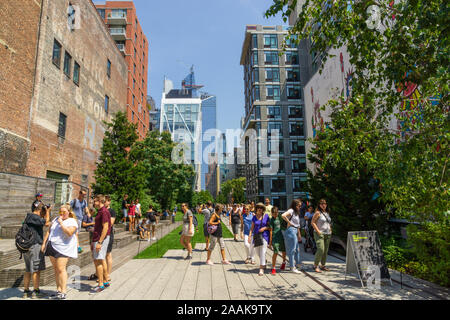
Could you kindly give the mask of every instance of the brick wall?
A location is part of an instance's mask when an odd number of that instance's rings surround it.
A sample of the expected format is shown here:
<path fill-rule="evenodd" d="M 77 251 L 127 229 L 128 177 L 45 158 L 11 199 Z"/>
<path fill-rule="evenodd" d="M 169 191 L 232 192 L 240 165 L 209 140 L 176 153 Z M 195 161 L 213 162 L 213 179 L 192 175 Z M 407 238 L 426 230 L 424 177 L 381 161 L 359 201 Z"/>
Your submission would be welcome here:
<path fill-rule="evenodd" d="M 28 133 L 31 101 L 32 96 L 37 44 L 41 5 L 41 0 L 1 0 L 0 5 L 0 114 L 0 170 L 24 174 L 27 163 L 27 157 L 29 145 Z"/>
<path fill-rule="evenodd" d="M 58 1 L 44 0 L 35 90 L 31 128 L 31 146 L 26 175 L 45 177 L 48 170 L 69 175 L 71 181 L 87 185 L 94 182 L 93 174 L 101 147 L 105 128 L 102 120 L 109 121 L 117 111 L 126 111 L 127 95 L 127 66 L 121 53 L 116 46 L 91 0 L 72 0 L 71 3 L 79 14 L 75 16 L 80 27 L 72 31 L 68 28 L 67 17 L 68 1 Z M 52 62 L 53 43 L 55 39 L 62 45 L 61 60 L 59 68 Z M 60 112 L 67 116 L 65 139 L 58 136 L 58 128 Z M 72 57 L 70 78 L 63 73 L 64 57 L 66 50 Z M 73 78 L 74 60 L 81 66 L 79 87 L 74 83 Z M 109 95 L 109 112 L 104 111 L 105 95 Z M 107 77 L 107 60 L 111 60 L 111 77 Z M 82 179 L 87 176 L 87 180 Z"/>

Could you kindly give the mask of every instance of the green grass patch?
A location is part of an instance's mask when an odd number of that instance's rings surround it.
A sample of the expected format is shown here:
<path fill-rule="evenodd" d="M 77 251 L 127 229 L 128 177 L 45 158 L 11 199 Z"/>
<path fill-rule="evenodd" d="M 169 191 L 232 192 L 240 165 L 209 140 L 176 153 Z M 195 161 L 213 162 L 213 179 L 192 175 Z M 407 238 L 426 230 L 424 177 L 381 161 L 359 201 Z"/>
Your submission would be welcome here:
<path fill-rule="evenodd" d="M 180 249 L 184 249 L 180 242 L 180 234 L 179 234 L 182 230 L 182 226 L 180 226 L 146 249 L 139 254 L 133 259 L 155 259 L 160 258 L 169 250 Z M 202 215 L 196 214 L 197 219 L 199 224 L 195 232 L 194 236 L 191 240 L 192 245 L 193 249 L 197 243 L 205 243 L 205 238 L 203 232 L 203 228 L 204 216 Z M 232 233 L 228 229 L 222 222 L 223 238 L 233 238 Z M 183 213 L 177 213 L 176 221 L 182 221 Z"/>

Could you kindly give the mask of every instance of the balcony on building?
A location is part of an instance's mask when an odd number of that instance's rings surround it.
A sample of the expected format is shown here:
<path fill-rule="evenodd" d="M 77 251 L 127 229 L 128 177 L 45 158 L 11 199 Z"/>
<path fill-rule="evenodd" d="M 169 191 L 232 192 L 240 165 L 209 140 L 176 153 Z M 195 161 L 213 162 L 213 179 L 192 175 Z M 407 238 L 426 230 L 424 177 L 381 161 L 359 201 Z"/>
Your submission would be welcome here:
<path fill-rule="evenodd" d="M 124 28 L 110 28 L 110 33 L 112 37 L 115 41 L 125 41 L 126 39 L 126 29 Z"/>
<path fill-rule="evenodd" d="M 126 13 L 122 12 L 112 12 L 107 15 L 108 20 L 108 24 L 111 25 L 126 25 L 127 23 L 127 17 Z"/>

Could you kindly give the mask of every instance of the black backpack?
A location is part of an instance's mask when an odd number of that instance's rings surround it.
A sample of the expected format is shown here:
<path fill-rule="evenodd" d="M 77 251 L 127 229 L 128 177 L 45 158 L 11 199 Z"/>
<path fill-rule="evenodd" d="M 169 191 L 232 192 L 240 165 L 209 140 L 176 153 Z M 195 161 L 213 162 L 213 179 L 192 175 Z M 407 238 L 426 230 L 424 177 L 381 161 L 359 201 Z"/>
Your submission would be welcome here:
<path fill-rule="evenodd" d="M 20 259 L 22 259 L 22 255 L 30 250 L 30 249 L 34 244 L 35 242 L 33 230 L 25 223 L 24 222 L 22 226 L 20 229 L 17 233 L 15 237 L 15 244 L 17 248 L 21 254 Z"/>

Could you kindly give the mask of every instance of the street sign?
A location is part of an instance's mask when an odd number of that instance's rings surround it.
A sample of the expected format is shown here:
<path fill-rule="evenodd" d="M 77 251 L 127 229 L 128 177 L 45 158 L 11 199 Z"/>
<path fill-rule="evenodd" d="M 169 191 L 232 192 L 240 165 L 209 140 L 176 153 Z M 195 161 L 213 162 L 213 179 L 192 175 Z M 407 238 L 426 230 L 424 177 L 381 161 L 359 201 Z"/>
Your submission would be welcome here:
<path fill-rule="evenodd" d="M 359 231 L 357 232 L 349 232 L 347 239 L 346 268 L 346 274 L 354 274 L 358 276 L 363 287 L 380 288 L 380 280 L 389 280 L 392 286 L 392 283 L 387 265 L 385 261 L 377 231 Z"/>

